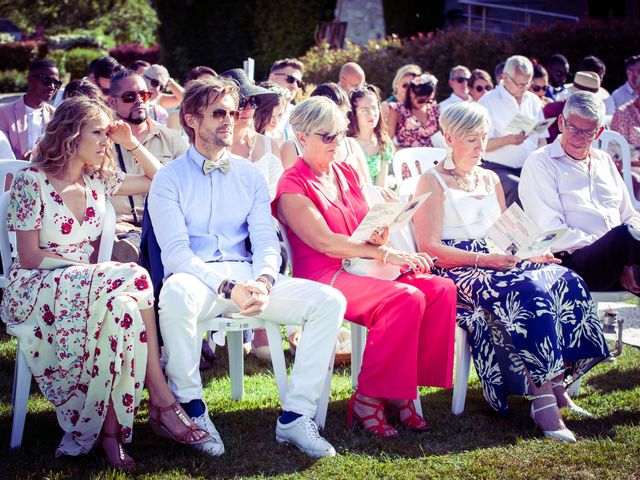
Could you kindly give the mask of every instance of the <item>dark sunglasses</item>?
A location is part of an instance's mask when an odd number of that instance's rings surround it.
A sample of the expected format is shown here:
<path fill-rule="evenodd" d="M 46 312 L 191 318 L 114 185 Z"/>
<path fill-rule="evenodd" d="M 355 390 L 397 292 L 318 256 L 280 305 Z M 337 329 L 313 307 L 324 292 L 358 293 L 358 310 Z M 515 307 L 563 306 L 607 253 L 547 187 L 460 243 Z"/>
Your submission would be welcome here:
<path fill-rule="evenodd" d="M 259 105 L 259 103 L 256 97 L 246 97 L 239 100 L 239 110 L 243 110 L 247 108 L 251 108 L 256 109 Z"/>
<path fill-rule="evenodd" d="M 125 103 L 134 103 L 139 96 L 143 103 L 149 101 L 152 95 L 149 91 L 140 91 L 136 92 L 132 91 L 128 91 L 121 94 L 119 98 Z"/>
<path fill-rule="evenodd" d="M 149 80 L 150 85 L 154 88 L 156 88 L 160 87 L 160 90 L 164 90 L 164 85 L 160 83 L 160 81 L 156 79 L 144 76 Z"/>
<path fill-rule="evenodd" d="M 456 81 L 458 83 L 463 83 L 468 82 L 469 78 L 465 77 L 454 77 L 452 80 Z"/>
<path fill-rule="evenodd" d="M 416 97 L 415 99 L 416 103 L 421 104 L 425 104 L 429 102 L 430 102 L 430 98 L 426 97 Z"/>
<path fill-rule="evenodd" d="M 278 73 L 277 73 L 273 75 L 280 76 L 286 76 L 286 82 L 290 84 L 297 83 L 298 88 L 303 88 L 306 84 L 301 80 L 290 74 Z"/>
<path fill-rule="evenodd" d="M 45 74 L 31 74 L 32 77 L 40 79 L 43 85 L 49 87 L 47 86 L 53 85 L 55 89 L 57 89 L 62 85 L 61 81 L 50 76 Z"/>
<path fill-rule="evenodd" d="M 427 84 L 413 85 L 412 83 L 411 88 L 413 92 L 414 92 L 415 96 L 430 96 L 434 91 L 434 87 L 432 84 L 428 83 Z"/>
<path fill-rule="evenodd" d="M 478 85 L 474 87 L 477 92 L 480 93 L 483 91 L 490 91 L 494 88 L 490 85 L 485 85 L 484 87 L 480 85 Z"/>
<path fill-rule="evenodd" d="M 538 92 L 542 90 L 546 90 L 548 85 L 532 85 L 531 88 L 534 92 Z"/>
<path fill-rule="evenodd" d="M 330 144 L 336 140 L 337 138 L 338 142 L 340 142 L 346 137 L 347 131 L 343 131 L 332 134 L 326 133 L 325 134 L 321 133 L 313 133 L 316 135 L 320 136 L 324 144 Z"/>
<path fill-rule="evenodd" d="M 239 111 L 237 110 L 229 110 L 218 108 L 220 109 L 214 109 L 211 114 L 213 119 L 219 120 L 223 120 L 228 114 L 231 119 L 236 120 L 239 116 Z"/>

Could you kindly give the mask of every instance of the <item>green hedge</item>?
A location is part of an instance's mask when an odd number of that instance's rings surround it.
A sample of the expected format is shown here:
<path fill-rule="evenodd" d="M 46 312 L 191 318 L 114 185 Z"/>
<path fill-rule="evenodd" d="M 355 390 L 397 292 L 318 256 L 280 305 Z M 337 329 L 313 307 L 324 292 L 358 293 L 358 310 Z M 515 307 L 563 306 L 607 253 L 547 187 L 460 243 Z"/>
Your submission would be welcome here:
<path fill-rule="evenodd" d="M 626 80 L 623 65 L 624 58 L 640 53 L 640 22 L 634 21 L 584 19 L 577 23 L 541 24 L 524 29 L 507 38 L 489 34 L 474 33 L 461 29 L 422 34 L 402 40 L 394 36 L 360 46 L 347 43 L 345 50 L 330 50 L 327 45 L 311 48 L 301 59 L 306 66 L 305 80 L 315 84 L 337 80 L 340 66 L 347 61 L 357 61 L 367 73 L 367 81 L 380 87 L 385 95 L 391 94 L 391 82 L 397 68 L 408 63 L 416 63 L 439 78 L 438 99 L 445 99 L 451 92 L 447 82 L 449 69 L 459 63 L 472 69 L 479 68 L 492 72 L 496 64 L 515 54 L 538 58 L 543 64 L 549 56 L 555 53 L 566 54 L 574 71 L 577 64 L 584 56 L 595 55 L 605 61 L 608 70 L 602 86 L 612 91 Z"/>
<path fill-rule="evenodd" d="M 9 93 L 22 92 L 26 91 L 27 83 L 27 74 L 25 71 L 11 70 L 0 71 L 0 93 Z"/>

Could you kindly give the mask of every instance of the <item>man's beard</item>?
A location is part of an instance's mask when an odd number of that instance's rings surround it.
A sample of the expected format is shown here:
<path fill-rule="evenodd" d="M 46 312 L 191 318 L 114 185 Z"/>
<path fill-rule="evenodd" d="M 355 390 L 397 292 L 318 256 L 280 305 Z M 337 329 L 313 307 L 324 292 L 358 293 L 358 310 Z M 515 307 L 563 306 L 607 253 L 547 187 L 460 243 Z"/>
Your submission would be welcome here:
<path fill-rule="evenodd" d="M 136 125 L 140 125 L 146 121 L 148 117 L 148 114 L 145 110 L 144 112 L 140 114 L 137 118 L 133 118 L 131 113 L 126 117 L 118 116 L 128 123 Z"/>

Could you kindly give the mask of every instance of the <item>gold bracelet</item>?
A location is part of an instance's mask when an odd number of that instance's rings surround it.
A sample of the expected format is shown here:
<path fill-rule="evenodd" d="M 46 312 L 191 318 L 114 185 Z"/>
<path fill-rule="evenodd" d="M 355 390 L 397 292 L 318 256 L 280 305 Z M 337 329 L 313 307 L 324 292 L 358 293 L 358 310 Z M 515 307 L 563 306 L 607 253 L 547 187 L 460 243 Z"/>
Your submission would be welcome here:
<path fill-rule="evenodd" d="M 476 269 L 478 268 L 478 264 L 480 253 L 477 253 L 475 257 L 474 268 Z"/>

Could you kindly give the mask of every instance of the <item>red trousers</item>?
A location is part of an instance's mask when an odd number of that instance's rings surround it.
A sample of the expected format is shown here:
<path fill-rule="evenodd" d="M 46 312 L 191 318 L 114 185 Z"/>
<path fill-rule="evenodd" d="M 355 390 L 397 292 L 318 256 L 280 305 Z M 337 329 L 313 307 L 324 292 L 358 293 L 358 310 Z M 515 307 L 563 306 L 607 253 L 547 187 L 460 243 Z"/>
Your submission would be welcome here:
<path fill-rule="evenodd" d="M 347 300 L 346 319 L 369 328 L 362 366 L 358 379 L 358 391 L 363 395 L 376 398 L 415 399 L 418 385 L 452 388 L 456 305 L 456 286 L 448 279 L 428 274 L 415 274 L 406 276 L 398 281 L 382 280 L 340 272 L 333 286 L 342 292 Z M 332 274 L 318 280 L 324 283 L 330 283 Z"/>

